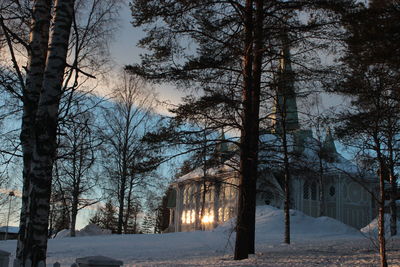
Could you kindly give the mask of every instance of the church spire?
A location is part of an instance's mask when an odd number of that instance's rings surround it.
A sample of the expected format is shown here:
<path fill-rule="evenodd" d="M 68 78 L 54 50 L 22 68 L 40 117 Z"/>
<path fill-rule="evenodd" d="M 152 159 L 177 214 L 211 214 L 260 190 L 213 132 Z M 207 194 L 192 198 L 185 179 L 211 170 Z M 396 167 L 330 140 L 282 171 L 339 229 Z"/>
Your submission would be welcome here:
<path fill-rule="evenodd" d="M 219 138 L 219 141 L 216 146 L 216 151 L 219 163 L 219 164 L 223 164 L 228 158 L 229 150 L 227 142 L 225 136 L 224 130 L 222 127 L 218 140 Z"/>
<path fill-rule="evenodd" d="M 294 73 L 292 69 L 289 42 L 287 34 L 283 34 L 282 41 L 283 44 L 280 56 L 278 74 L 277 86 L 274 110 L 275 114 L 275 118 L 274 127 L 276 132 L 281 132 L 282 126 L 282 120 L 285 119 L 285 123 L 287 131 L 292 131 L 300 129 L 299 123 L 294 82 Z"/>
<path fill-rule="evenodd" d="M 334 141 L 334 140 L 330 127 L 327 127 L 325 139 L 323 142 L 322 147 L 323 151 L 325 152 L 327 157 L 330 159 L 335 159 L 337 154 L 338 154 Z"/>

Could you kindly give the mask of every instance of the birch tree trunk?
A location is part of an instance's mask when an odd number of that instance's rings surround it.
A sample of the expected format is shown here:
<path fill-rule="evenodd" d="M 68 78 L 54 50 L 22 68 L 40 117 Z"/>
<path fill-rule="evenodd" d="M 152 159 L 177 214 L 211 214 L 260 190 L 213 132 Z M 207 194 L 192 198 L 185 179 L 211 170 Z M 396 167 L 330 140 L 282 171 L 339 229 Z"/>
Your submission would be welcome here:
<path fill-rule="evenodd" d="M 80 196 L 79 189 L 78 181 L 74 186 L 72 197 L 71 214 L 71 223 L 70 227 L 71 237 L 75 237 L 76 235 L 76 220 L 78 212 L 79 200 L 79 194 Z"/>
<path fill-rule="evenodd" d="M 74 0 L 55 0 L 54 18 L 52 24 L 45 70 L 44 69 L 42 88 L 38 104 L 33 130 L 34 136 L 32 158 L 29 177 L 30 181 L 28 195 L 26 226 L 26 230 L 23 242 L 20 243 L 20 252 L 22 257 L 20 258 L 19 265 L 24 267 L 33 266 L 45 266 L 46 262 L 48 223 L 50 195 L 51 193 L 52 171 L 56 147 L 56 133 L 60 98 L 67 53 L 70 31 L 73 14 Z"/>
<path fill-rule="evenodd" d="M 31 167 L 32 154 L 34 145 L 33 128 L 40 92 L 42 85 L 47 53 L 47 47 L 49 35 L 51 0 L 36 0 L 33 4 L 29 44 L 27 69 L 25 85 L 23 89 L 23 113 L 20 138 L 23 155 L 23 178 L 22 201 L 20 217 L 20 222 L 16 256 L 17 259 L 22 260 L 22 255 L 23 245 L 26 233 L 26 224 L 29 182 L 30 182 L 29 174 Z"/>

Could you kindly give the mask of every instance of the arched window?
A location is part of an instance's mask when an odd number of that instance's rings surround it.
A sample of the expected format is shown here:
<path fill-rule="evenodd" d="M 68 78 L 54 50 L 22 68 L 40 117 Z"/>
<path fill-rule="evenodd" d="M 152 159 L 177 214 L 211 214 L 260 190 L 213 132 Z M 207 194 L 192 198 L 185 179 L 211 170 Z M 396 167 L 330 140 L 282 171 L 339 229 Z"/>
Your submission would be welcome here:
<path fill-rule="evenodd" d="M 317 185 L 315 181 L 313 181 L 311 185 L 311 199 L 313 200 L 317 200 Z"/>
<path fill-rule="evenodd" d="M 265 204 L 270 205 L 275 201 L 273 201 L 274 199 L 274 195 L 271 191 L 267 190 L 264 194 L 264 200 Z"/>
<path fill-rule="evenodd" d="M 309 199 L 309 185 L 308 181 L 304 181 L 303 188 L 303 198 L 305 199 Z"/>
<path fill-rule="evenodd" d="M 336 190 L 334 186 L 332 186 L 334 185 L 330 186 L 329 190 L 329 194 L 331 197 L 335 197 L 334 196 L 336 192 Z"/>

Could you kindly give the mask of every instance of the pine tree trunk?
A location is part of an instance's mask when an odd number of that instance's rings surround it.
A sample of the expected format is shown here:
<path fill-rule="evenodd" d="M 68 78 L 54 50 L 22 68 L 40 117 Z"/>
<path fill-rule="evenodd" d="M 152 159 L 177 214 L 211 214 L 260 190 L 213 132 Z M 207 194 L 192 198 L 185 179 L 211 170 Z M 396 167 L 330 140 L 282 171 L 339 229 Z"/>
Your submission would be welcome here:
<path fill-rule="evenodd" d="M 251 183 L 252 168 L 251 147 L 252 138 L 255 137 L 251 135 L 252 123 L 256 122 L 251 113 L 252 109 L 252 104 L 251 97 L 253 92 L 252 69 L 252 64 L 253 60 L 252 56 L 253 44 L 253 0 L 246 0 L 246 5 L 244 13 L 244 33 L 245 37 L 244 44 L 243 67 L 243 90 L 242 94 L 243 102 L 243 113 L 240 146 L 240 176 L 239 183 L 238 206 L 237 222 L 236 227 L 236 236 L 234 256 L 235 261 L 248 258 L 249 246 L 250 222 L 250 218 L 252 214 L 250 203 Z"/>
<path fill-rule="evenodd" d="M 290 176 L 289 163 L 288 148 L 286 131 L 286 113 L 283 117 L 282 124 L 282 140 L 284 152 L 284 190 L 285 194 L 284 209 L 284 222 L 285 226 L 284 231 L 284 243 L 289 244 L 291 243 L 290 238 L 291 240 L 290 231 Z M 284 110 L 286 110 L 286 99 L 284 96 Z"/>
<path fill-rule="evenodd" d="M 323 158 L 319 157 L 319 185 L 320 189 L 319 194 L 319 199 L 320 203 L 319 208 L 319 216 L 325 216 L 325 199 L 324 180 L 324 172 L 322 159 Z"/>
<path fill-rule="evenodd" d="M 386 267 L 388 266 L 386 256 L 385 232 L 385 226 L 384 209 L 385 197 L 384 182 L 383 167 L 381 166 L 384 166 L 381 162 L 380 175 L 380 182 L 379 180 L 380 188 L 380 195 L 379 206 L 378 227 L 379 252 L 381 261 L 380 264 L 381 267 Z"/>
<path fill-rule="evenodd" d="M 204 217 L 205 213 L 205 206 L 206 198 L 207 188 L 206 177 L 206 173 L 204 173 L 203 180 L 203 189 L 201 198 L 201 202 L 200 219 L 200 224 L 201 230 L 205 230 L 204 229 L 202 221 Z"/>
<path fill-rule="evenodd" d="M 393 236 L 397 235 L 397 208 L 396 204 L 397 190 L 397 185 L 396 181 L 395 176 L 394 174 L 391 174 L 390 181 L 391 188 L 390 199 L 390 232 L 391 236 Z"/>
<path fill-rule="evenodd" d="M 206 157 L 207 153 L 207 140 L 205 131 L 204 130 L 203 141 L 203 167 L 203 177 L 202 182 L 203 190 L 201 193 L 201 201 L 200 220 L 200 226 L 201 230 L 205 230 L 204 226 L 202 222 L 205 215 L 205 205 L 206 201 L 207 185 L 207 161 Z"/>
<path fill-rule="evenodd" d="M 251 151 L 253 160 L 252 164 L 253 164 L 250 189 L 250 204 L 251 212 L 249 224 L 249 244 L 248 250 L 249 254 L 255 254 L 255 228 L 256 206 L 257 185 L 258 169 L 258 151 L 259 129 L 259 115 L 260 99 L 261 83 L 262 63 L 263 51 L 262 47 L 263 39 L 263 21 L 264 19 L 263 0 L 255 0 L 255 9 L 254 44 L 253 77 L 253 88 L 252 101 L 253 103 L 252 116 L 254 120 L 252 126 L 252 130 L 251 134 L 253 137 L 251 145 Z"/>
<path fill-rule="evenodd" d="M 30 176 L 29 193 L 27 209 L 26 232 L 25 237 L 20 247 L 22 256 L 19 265 L 24 267 L 35 266 L 45 266 L 46 260 L 49 208 L 52 178 L 52 169 L 55 157 L 56 143 L 56 134 L 60 97 L 68 46 L 71 25 L 74 6 L 74 0 L 55 0 L 54 19 L 50 38 L 46 64 L 41 92 L 35 120 L 34 133 L 35 138 L 32 157 Z"/>
<path fill-rule="evenodd" d="M 30 180 L 29 173 L 31 169 L 31 165 L 34 142 L 33 133 L 33 129 L 40 92 L 42 85 L 47 53 L 47 45 L 49 37 L 50 16 L 51 4 L 51 0 L 38 0 L 33 3 L 31 25 L 28 55 L 26 82 L 23 93 L 23 112 L 20 139 L 23 155 L 23 179 L 22 200 L 17 248 L 16 254 L 16 258 L 21 261 L 26 231 L 26 224 L 27 210 Z"/>

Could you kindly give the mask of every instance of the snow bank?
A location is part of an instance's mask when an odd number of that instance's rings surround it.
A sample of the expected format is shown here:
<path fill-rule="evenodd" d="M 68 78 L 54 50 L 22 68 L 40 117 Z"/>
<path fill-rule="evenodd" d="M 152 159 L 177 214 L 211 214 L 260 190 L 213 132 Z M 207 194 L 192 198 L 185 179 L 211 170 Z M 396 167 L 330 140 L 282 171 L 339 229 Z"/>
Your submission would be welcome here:
<path fill-rule="evenodd" d="M 291 230 L 293 237 L 306 235 L 308 238 L 313 237 L 339 236 L 342 235 L 359 235 L 360 233 L 358 230 L 335 219 L 328 217 L 322 217 L 316 218 L 306 215 L 302 212 L 297 210 L 290 210 Z M 256 232 L 257 238 L 264 237 L 268 239 L 276 237 L 282 239 L 284 231 L 284 211 L 267 205 L 265 206 L 258 206 L 256 216 Z M 233 221 L 228 221 L 216 229 L 216 231 L 225 231 L 233 225 Z"/>
<path fill-rule="evenodd" d="M 5 233 L 7 229 L 8 234 L 9 233 L 12 233 L 17 234 L 19 231 L 19 227 L 11 226 L 2 226 L 1 228 L 0 226 L 0 231 L 1 233 Z"/>
<path fill-rule="evenodd" d="M 283 239 L 284 217 L 283 211 L 269 206 L 261 206 L 257 208 L 256 229 L 256 246 L 257 254 L 252 256 L 249 260 L 237 261 L 232 260 L 233 249 L 235 241 L 235 234 L 231 232 L 233 220 L 224 224 L 213 231 L 200 231 L 159 234 L 113 235 L 83 236 L 79 238 L 62 238 L 49 240 L 47 266 L 51 266 L 55 262 L 59 262 L 63 266 L 70 266 L 77 258 L 98 255 L 109 257 L 123 261 L 125 266 L 246 266 L 268 266 L 273 267 L 282 266 L 301 267 L 328 266 L 350 266 L 354 267 L 377 266 L 377 261 L 371 261 L 370 241 L 362 236 L 359 231 L 328 217 L 312 218 L 296 210 L 291 210 L 292 230 L 292 242 L 290 246 L 282 244 Z M 11 262 L 15 256 L 16 240 L 0 241 L 0 248 L 12 253 Z M 392 259 L 400 261 L 400 254 L 395 251 L 397 257 Z M 355 258 L 349 260 L 350 256 Z M 84 232 L 89 230 L 80 230 Z"/>
<path fill-rule="evenodd" d="M 361 229 L 361 232 L 369 236 L 377 236 L 378 232 L 378 217 L 374 219 L 368 225 Z M 390 234 L 390 214 L 385 214 L 385 235 L 389 236 Z M 397 222 L 397 226 L 398 232 L 400 229 L 400 221 L 398 218 Z"/>
<path fill-rule="evenodd" d="M 106 229 L 102 229 L 98 226 L 95 224 L 89 224 L 86 226 L 78 231 L 78 236 L 88 236 L 105 235 L 109 235 L 112 233 L 111 230 Z"/>
<path fill-rule="evenodd" d="M 76 235 L 77 237 L 88 236 L 106 235 L 110 235 L 111 234 L 111 230 L 108 230 L 102 229 L 98 226 L 95 224 L 88 224 L 88 225 L 81 229 L 76 231 Z M 55 238 L 61 238 L 70 237 L 70 230 L 68 229 L 64 229 L 62 230 L 56 234 Z"/>
<path fill-rule="evenodd" d="M 68 229 L 64 229 L 60 231 L 53 237 L 56 238 L 58 238 L 56 239 L 61 238 L 70 237 L 70 230 Z"/>

